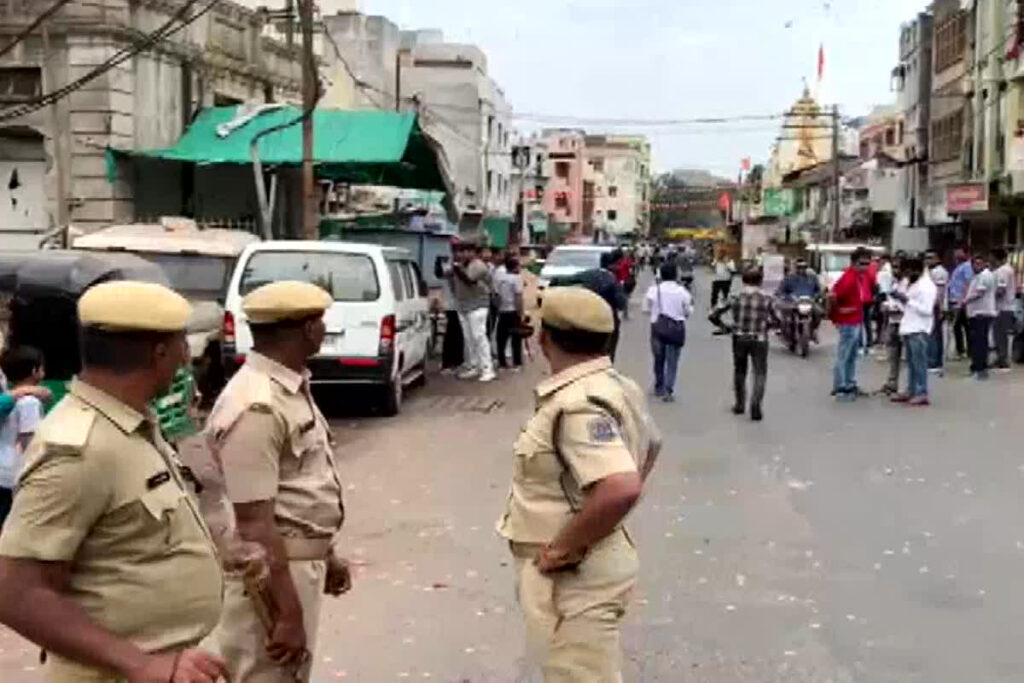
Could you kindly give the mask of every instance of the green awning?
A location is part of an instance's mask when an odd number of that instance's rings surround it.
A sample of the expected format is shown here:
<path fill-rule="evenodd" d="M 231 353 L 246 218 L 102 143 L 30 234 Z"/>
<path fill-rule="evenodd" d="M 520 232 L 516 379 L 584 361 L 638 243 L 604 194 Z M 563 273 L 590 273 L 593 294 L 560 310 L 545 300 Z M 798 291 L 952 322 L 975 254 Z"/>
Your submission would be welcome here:
<path fill-rule="evenodd" d="M 503 249 L 508 246 L 509 235 L 511 219 L 508 217 L 483 217 L 482 224 L 484 230 L 490 237 L 489 244 L 492 248 Z"/>
<path fill-rule="evenodd" d="M 318 109 L 313 113 L 314 135 L 314 159 L 317 177 L 356 184 L 378 185 L 450 192 L 446 167 L 440 147 L 421 130 L 416 114 L 374 110 L 358 111 Z M 302 111 L 294 106 L 281 106 L 253 114 L 246 121 L 247 110 L 242 105 L 204 109 L 174 146 L 164 149 L 136 151 L 110 150 L 112 155 L 142 157 L 207 165 L 218 164 L 252 164 L 251 142 L 258 133 L 279 125 L 295 121 Z M 261 162 L 266 165 L 297 165 L 302 163 L 302 142 L 301 123 L 262 136 L 257 143 Z"/>

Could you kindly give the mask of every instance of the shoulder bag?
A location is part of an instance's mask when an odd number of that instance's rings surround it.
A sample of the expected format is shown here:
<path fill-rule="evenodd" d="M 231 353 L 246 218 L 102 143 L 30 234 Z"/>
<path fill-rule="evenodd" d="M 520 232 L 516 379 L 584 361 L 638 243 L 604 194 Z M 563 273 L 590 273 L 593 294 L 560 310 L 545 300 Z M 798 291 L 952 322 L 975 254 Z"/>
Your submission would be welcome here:
<path fill-rule="evenodd" d="M 658 340 L 665 344 L 677 346 L 683 346 L 685 343 L 685 322 L 665 315 L 662 304 L 661 293 L 662 282 L 656 285 L 659 314 L 653 325 L 653 333 Z"/>

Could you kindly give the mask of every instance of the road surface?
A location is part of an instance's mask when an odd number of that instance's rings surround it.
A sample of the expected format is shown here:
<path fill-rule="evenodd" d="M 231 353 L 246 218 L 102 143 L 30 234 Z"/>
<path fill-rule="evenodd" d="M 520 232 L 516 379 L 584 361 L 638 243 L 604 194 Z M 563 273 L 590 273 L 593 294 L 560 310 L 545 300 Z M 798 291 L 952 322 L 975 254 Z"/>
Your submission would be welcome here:
<path fill-rule="evenodd" d="M 710 336 L 705 299 L 692 322 L 680 374 L 679 402 L 652 406 L 667 443 L 649 489 L 629 525 L 641 554 L 641 583 L 625 625 L 628 681 L 947 683 L 1017 681 L 1024 679 L 1024 653 L 1016 633 L 1024 614 L 1024 458 L 1019 448 L 1024 380 L 1019 369 L 983 384 L 970 381 L 962 364 L 933 384 L 933 408 L 915 410 L 874 399 L 839 405 L 830 399 L 832 334 L 805 361 L 772 344 L 765 423 L 729 414 L 729 340 Z M 348 514 L 347 541 L 358 571 L 351 595 L 325 603 L 314 680 L 496 682 L 518 680 L 522 634 L 507 551 L 492 531 L 507 491 L 513 440 L 532 408 L 531 388 L 544 371 L 538 356 L 525 372 L 484 387 L 439 377 L 415 393 L 398 419 L 335 417 Z M 9 632 L 0 632 L 0 680 L 39 681 L 36 650 Z M 648 385 L 647 321 L 636 310 L 624 330 L 619 368 Z M 863 387 L 881 387 L 884 365 L 871 359 L 861 362 Z M 699 293 L 704 300 L 711 290 L 705 279 Z"/>

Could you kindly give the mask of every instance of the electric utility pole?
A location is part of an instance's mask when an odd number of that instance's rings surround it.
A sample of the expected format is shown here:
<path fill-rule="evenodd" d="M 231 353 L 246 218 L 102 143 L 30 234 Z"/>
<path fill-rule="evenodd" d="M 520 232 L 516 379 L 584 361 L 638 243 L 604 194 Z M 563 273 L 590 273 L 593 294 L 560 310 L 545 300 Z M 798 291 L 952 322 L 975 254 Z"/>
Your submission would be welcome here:
<path fill-rule="evenodd" d="M 839 135 L 839 121 L 838 106 L 835 105 L 832 112 L 832 144 L 833 176 L 832 180 L 833 190 L 833 200 L 832 215 L 828 233 L 828 242 L 833 243 L 840 228 L 840 207 L 841 199 L 840 176 Z"/>
<path fill-rule="evenodd" d="M 317 67 L 313 51 L 313 0 L 297 0 L 302 38 L 302 94 L 304 115 L 302 121 L 302 191 L 303 215 L 301 235 L 303 239 L 314 240 L 319 239 L 319 211 L 316 198 L 313 159 L 313 112 L 318 96 L 318 86 Z"/>

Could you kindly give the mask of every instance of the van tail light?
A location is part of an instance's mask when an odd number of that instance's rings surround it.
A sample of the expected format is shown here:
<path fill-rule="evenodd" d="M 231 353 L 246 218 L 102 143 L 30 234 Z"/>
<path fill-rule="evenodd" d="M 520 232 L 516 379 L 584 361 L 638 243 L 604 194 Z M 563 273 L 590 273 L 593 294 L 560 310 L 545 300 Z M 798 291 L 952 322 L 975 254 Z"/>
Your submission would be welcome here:
<path fill-rule="evenodd" d="M 223 336 L 223 342 L 227 344 L 234 344 L 236 331 L 234 316 L 231 312 L 225 311 L 223 317 L 223 324 L 222 328 Z"/>
<path fill-rule="evenodd" d="M 379 355 L 383 357 L 389 355 L 392 351 L 396 334 L 396 319 L 394 315 L 388 315 L 383 318 L 381 322 L 379 342 Z"/>

